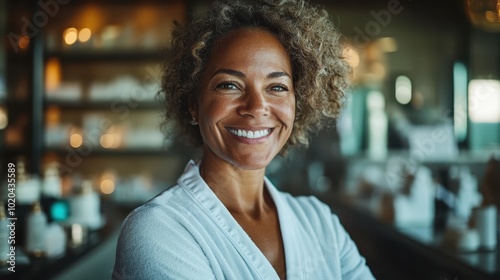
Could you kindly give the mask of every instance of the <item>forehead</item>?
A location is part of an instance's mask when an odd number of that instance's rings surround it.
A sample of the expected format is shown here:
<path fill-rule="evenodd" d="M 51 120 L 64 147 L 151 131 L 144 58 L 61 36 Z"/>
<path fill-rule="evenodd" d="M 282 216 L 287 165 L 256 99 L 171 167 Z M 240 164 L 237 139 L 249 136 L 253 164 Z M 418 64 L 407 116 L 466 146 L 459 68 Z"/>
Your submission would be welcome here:
<path fill-rule="evenodd" d="M 290 58 L 285 48 L 278 38 L 272 33 L 266 30 L 257 28 L 241 28 L 229 32 L 217 41 L 208 62 L 208 67 L 224 64 L 225 67 L 234 64 L 262 62 L 268 62 L 276 67 L 283 68 L 282 70 L 291 70 Z"/>
<path fill-rule="evenodd" d="M 218 39 L 218 43 L 217 46 L 219 47 L 223 44 L 236 43 L 234 44 L 243 43 L 249 43 L 252 45 L 259 45 L 271 47 L 278 47 L 284 50 L 283 46 L 275 34 L 265 29 L 256 27 L 243 27 L 230 31 Z"/>

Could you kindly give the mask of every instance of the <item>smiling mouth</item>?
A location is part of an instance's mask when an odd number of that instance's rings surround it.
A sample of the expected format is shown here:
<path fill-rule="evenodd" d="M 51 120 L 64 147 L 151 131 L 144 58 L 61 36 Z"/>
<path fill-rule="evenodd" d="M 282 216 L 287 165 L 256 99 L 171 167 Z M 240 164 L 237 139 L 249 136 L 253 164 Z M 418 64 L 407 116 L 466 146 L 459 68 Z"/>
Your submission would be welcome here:
<path fill-rule="evenodd" d="M 246 138 L 251 139 L 255 139 L 259 138 L 264 137 L 271 133 L 272 129 L 266 129 L 255 131 L 248 130 L 236 129 L 228 128 L 228 131 L 232 134 L 237 136 Z"/>

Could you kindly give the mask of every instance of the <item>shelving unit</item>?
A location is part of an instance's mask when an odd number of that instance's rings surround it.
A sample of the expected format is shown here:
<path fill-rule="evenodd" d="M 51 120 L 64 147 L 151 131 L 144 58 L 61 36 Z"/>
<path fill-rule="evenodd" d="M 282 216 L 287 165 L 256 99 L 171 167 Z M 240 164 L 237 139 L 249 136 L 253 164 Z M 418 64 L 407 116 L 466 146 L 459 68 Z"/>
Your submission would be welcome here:
<path fill-rule="evenodd" d="M 97 156 L 121 156 L 125 157 L 136 156 L 159 157 L 163 157 L 168 156 L 173 154 L 172 151 L 166 151 L 165 149 L 157 148 L 144 148 L 114 149 L 110 149 L 96 148 L 91 151 L 92 155 Z M 60 156 L 63 156 L 69 153 L 77 150 L 73 148 L 67 150 L 62 148 L 47 148 L 45 153 L 54 153 Z"/>
<path fill-rule="evenodd" d="M 48 161 L 63 161 L 65 147 L 50 147 L 45 144 L 48 122 L 47 112 L 53 109 L 57 109 L 63 122 L 67 120 L 81 127 L 82 117 L 87 114 L 124 114 L 122 102 L 119 108 L 113 108 L 119 95 L 129 105 L 126 109 L 129 118 L 134 119 L 136 115 L 151 113 L 160 113 L 162 109 L 161 103 L 152 98 L 140 100 L 124 96 L 119 92 L 112 98 L 97 100 L 88 97 L 92 83 L 109 83 L 111 79 L 124 74 L 129 74 L 140 82 L 152 72 L 159 72 L 161 63 L 168 55 L 168 45 L 170 33 L 174 20 L 181 23 L 191 20 L 190 16 L 196 10 L 206 6 L 206 2 L 197 0 L 141 1 L 130 0 L 120 1 L 113 0 L 99 1 L 86 0 L 59 5 L 55 14 L 50 14 L 46 23 L 39 27 L 32 17 L 38 12 L 47 13 L 38 2 L 21 0 L 0 3 L 2 18 L 0 26 L 5 38 L 9 32 L 22 36 L 19 45 L 12 45 L 10 41 L 0 47 L 0 56 L 5 56 L 3 62 L 6 66 L 0 68 L 5 74 L 5 92 L 0 97 L 0 109 L 7 115 L 8 125 L 5 129 L 0 129 L 0 163 L 15 162 L 22 158 L 26 162 L 28 173 L 42 177 L 44 168 Z M 47 66 L 51 60 L 56 60 L 59 65 L 59 82 L 68 80 L 81 82 L 82 98 L 70 100 L 49 98 L 47 79 L 48 75 Z M 162 146 L 153 148 L 123 147 L 116 149 L 98 149 L 85 161 L 94 161 L 93 156 L 117 157 L 122 161 L 124 156 L 138 157 L 149 156 L 156 158 L 162 154 L 172 155 Z M 89 28 L 91 35 L 88 41 L 76 39 L 74 43 L 64 41 L 65 31 L 73 27 L 80 31 L 85 28 Z M 35 25 L 36 29 L 33 33 L 26 25 L 26 20 Z M 165 168 L 171 169 L 170 162 L 164 161 Z M 93 176 L 82 168 L 83 176 Z M 160 172 L 159 179 L 166 179 L 165 174 Z M 3 178 L 4 171 L 0 170 L 0 178 Z M 130 162 L 132 166 L 140 162 Z"/>
<path fill-rule="evenodd" d="M 0 166 L 7 166 L 6 158 L 5 139 L 5 135 L 4 131 L 8 124 L 7 107 L 8 106 L 7 101 L 6 81 L 5 78 L 7 72 L 6 69 L 6 51 L 3 43 L 0 47 Z M 6 33 L 6 23 L 7 25 L 6 16 L 6 6 L 5 1 L 0 3 L 0 36 L 5 39 Z M 0 179 L 4 179 L 4 171 L 0 171 Z"/>
<path fill-rule="evenodd" d="M 20 41 L 11 40 L 13 34 L 17 35 L 21 34 L 22 24 L 21 18 L 31 18 L 33 11 L 31 3 L 24 5 L 10 1 L 0 4 L 0 32 L 3 38 L 7 38 L 6 42 L 0 48 L 0 75 L 6 79 L 0 82 L 0 114 L 4 115 L 4 123 L 0 129 L 0 163 L 2 167 L 11 162 L 15 162 L 19 158 L 25 159 L 30 172 L 36 172 L 36 164 L 32 157 L 34 150 L 35 137 L 34 132 L 34 101 L 33 96 L 35 77 L 34 69 L 35 51 L 34 44 L 36 36 L 27 41 L 21 37 Z M 0 171 L 1 186 L 3 186 L 6 172 L 4 167 Z"/>
<path fill-rule="evenodd" d="M 119 176 L 131 176 L 153 162 L 168 169 L 179 169 L 175 163 L 177 154 L 168 151 L 165 143 L 160 142 L 159 128 L 162 106 L 154 97 L 155 91 L 152 85 L 158 84 L 161 73 L 161 63 L 168 53 L 168 38 L 174 20 L 181 22 L 186 21 L 187 5 L 186 1 L 156 1 L 145 3 L 137 1 L 106 1 L 97 5 L 88 0 L 64 7 L 65 13 L 59 17 L 54 17 L 44 30 L 43 55 L 44 89 L 42 106 L 44 114 L 44 146 L 40 161 L 41 166 L 54 161 L 64 165 L 66 158 L 84 148 L 91 149 L 90 153 L 81 156 L 82 162 L 74 170 L 87 178 L 101 176 L 94 171 L 112 169 Z M 153 172 L 150 173 L 152 180 L 169 181 L 172 172 Z M 46 141 L 59 132 L 65 139 L 57 139 L 56 144 Z M 89 39 L 78 37 L 84 29 L 91 34 Z M 128 157 L 130 161 L 127 168 L 123 169 L 123 160 Z M 108 125 L 104 127 L 96 123 L 107 121 Z M 146 145 L 146 140 L 152 143 L 157 139 L 154 145 Z M 73 136 L 81 140 L 72 143 Z M 143 94 L 131 92 L 142 90 Z M 110 142 L 105 144 L 107 138 Z"/>
<path fill-rule="evenodd" d="M 169 55 L 168 45 L 174 21 L 181 23 L 191 20 L 190 15 L 207 3 L 197 0 L 140 1 L 132 0 L 118 1 L 114 0 L 98 1 L 87 0 L 58 4 L 57 11 L 50 14 L 37 2 L 22 0 L 0 4 L 2 18 L 0 25 L 2 32 L 19 35 L 17 45 L 9 41 L 0 47 L 0 56 L 5 56 L 4 67 L 0 66 L 0 71 L 5 73 L 5 93 L 0 95 L 0 108 L 7 115 L 8 125 L 5 129 L 0 129 L 0 163 L 15 162 L 22 158 L 26 163 L 28 172 L 43 178 L 44 166 L 51 161 L 64 161 L 64 152 L 68 142 L 57 147 L 47 145 L 46 138 L 49 133 L 48 126 L 55 124 L 48 114 L 55 109 L 59 115 L 59 122 L 81 129 L 86 115 L 92 114 L 122 120 L 126 114 L 127 121 L 134 122 L 148 113 L 159 117 L 150 121 L 151 131 L 158 131 L 162 106 L 153 96 L 154 92 L 148 86 L 159 83 L 159 79 L 152 81 L 150 76 L 161 73 L 161 63 Z M 84 160 L 95 161 L 93 156 L 105 156 L 123 161 L 123 156 L 138 157 L 149 156 L 158 159 L 161 154 L 171 155 L 161 142 L 154 147 L 119 146 L 108 149 L 96 146 L 93 154 Z M 135 79 L 135 84 L 149 90 L 147 98 L 142 98 L 111 89 L 112 96 L 105 98 L 93 98 L 91 86 L 103 87 L 120 85 L 124 78 Z M 55 79 L 55 85 L 67 82 L 77 82 L 80 92 L 79 99 L 51 95 Z M 33 17 L 36 13 L 46 13 L 48 21 L 39 26 Z M 58 65 L 56 78 L 48 67 L 54 60 Z M 75 38 L 65 38 L 66 32 L 73 28 Z M 166 173 L 152 174 L 160 179 L 167 179 Z M 95 176 L 81 168 L 82 176 Z M 90 32 L 86 38 L 80 38 L 84 29 Z M 171 169 L 171 163 L 164 159 L 165 168 Z M 131 168 L 142 163 L 131 161 Z M 147 135 L 142 136 L 148 140 L 153 139 Z M 142 130 L 132 134 L 144 134 Z M 134 170 L 123 170 L 128 174 Z M 31 31 L 31 23 L 36 30 Z M 0 179 L 5 174 L 2 169 Z"/>
<path fill-rule="evenodd" d="M 116 177 L 116 189 L 130 177 L 139 176 L 156 184 L 160 182 L 158 189 L 165 188 L 184 168 L 177 163 L 186 161 L 183 151 L 170 151 L 172 143 L 165 142 L 160 129 L 162 105 L 155 97 L 160 81 L 162 61 L 168 56 L 168 45 L 174 20 L 181 23 L 187 21 L 189 1 L 107 1 L 82 1 L 60 5 L 57 13 L 50 16 L 47 22 L 32 33 L 26 35 L 26 20 L 32 23 L 34 14 L 44 11 L 38 2 L 24 1 L 0 3 L 1 22 L 0 27 L 3 33 L 13 33 L 19 36 L 18 45 L 8 42 L 0 47 L 0 73 L 6 77 L 0 84 L 6 84 L 0 95 L 0 113 L 5 115 L 8 123 L 5 128 L 0 128 L 0 164 L 24 160 L 29 174 L 43 178 L 45 166 L 53 162 L 59 163 L 66 176 L 94 180 L 94 187 L 104 196 L 108 196 L 99 189 L 99 178 L 103 172 L 111 171 Z M 72 156 L 81 158 L 77 165 L 69 160 Z M 78 154 L 85 148 L 92 149 L 91 153 Z M 110 122 L 109 126 L 99 126 L 102 120 Z M 81 30 L 88 31 L 86 38 L 81 37 Z M 95 132 L 96 124 L 100 134 L 96 135 L 87 132 Z M 115 141 L 112 145 L 104 141 L 111 138 Z M 5 170 L 1 169 L 0 178 L 4 178 Z M 80 141 L 72 141 L 75 134 Z M 76 90 L 78 94 L 71 95 L 71 90 Z M 47 142 L 50 137 L 58 141 Z M 74 35 L 68 35 L 68 31 L 73 31 Z"/>
<path fill-rule="evenodd" d="M 45 100 L 45 107 L 51 106 L 55 106 L 61 109 L 66 110 L 110 110 L 114 106 L 113 102 L 105 102 L 101 101 L 97 102 L 88 102 L 55 101 L 49 101 Z M 158 102 L 154 102 L 142 102 L 135 104 L 134 110 L 162 110 L 162 105 Z"/>
<path fill-rule="evenodd" d="M 129 211 L 173 183 L 187 162 L 185 150 L 165 141 L 159 128 L 163 106 L 155 97 L 161 76 L 161 63 L 168 55 L 169 36 L 175 20 L 181 23 L 187 21 L 189 1 L 172 0 L 166 1 L 91 1 L 70 2 L 59 6 L 59 11 L 34 33 L 23 36 L 25 20 L 32 22 L 33 15 L 44 10 L 37 1 L 20 0 L 0 2 L 0 36 L 11 32 L 21 35 L 19 45 L 5 44 L 0 45 L 0 75 L 6 79 L 0 81 L 0 114 L 5 112 L 8 122 L 5 128 L 0 127 L 0 165 L 5 167 L 7 162 L 16 162 L 21 158 L 26 164 L 28 173 L 41 179 L 48 164 L 58 163 L 63 182 L 63 200 L 77 192 L 82 180 L 91 180 L 95 189 L 101 196 L 101 211 L 112 223 L 106 224 L 106 231 L 115 231 Z M 98 232 L 100 238 L 55 259 L 30 259 L 30 264 L 20 263 L 27 279 L 34 279 L 44 273 L 56 274 L 108 237 Z M 20 222 L 16 229 L 19 236 L 17 248 L 24 252 L 25 218 L 29 205 L 18 205 L 18 215 Z M 101 186 L 105 176 L 112 176 L 114 192 Z M 65 36 L 72 27 L 76 30 L 74 43 Z M 80 32 L 87 28 L 91 31 L 89 38 L 79 38 Z M 6 167 L 0 170 L 1 187 L 5 183 Z M 102 119 L 111 123 L 107 126 L 100 125 Z M 115 145 L 104 142 L 112 137 Z M 80 141 L 74 142 L 73 135 L 80 136 Z M 0 199 L 5 197 L 0 190 Z M 71 93 L 75 88 L 78 94 Z M 96 126 L 99 133 L 94 134 Z M 0 273 L 0 278 L 7 275 Z"/>
<path fill-rule="evenodd" d="M 131 61 L 160 61 L 164 59 L 164 55 L 168 54 L 168 50 L 144 51 L 146 50 L 129 51 L 125 50 L 111 51 L 93 51 L 84 50 L 76 52 L 52 51 L 46 52 L 45 57 L 56 57 L 66 62 L 88 62 L 90 63 L 98 61 L 124 61 L 122 60 Z"/>

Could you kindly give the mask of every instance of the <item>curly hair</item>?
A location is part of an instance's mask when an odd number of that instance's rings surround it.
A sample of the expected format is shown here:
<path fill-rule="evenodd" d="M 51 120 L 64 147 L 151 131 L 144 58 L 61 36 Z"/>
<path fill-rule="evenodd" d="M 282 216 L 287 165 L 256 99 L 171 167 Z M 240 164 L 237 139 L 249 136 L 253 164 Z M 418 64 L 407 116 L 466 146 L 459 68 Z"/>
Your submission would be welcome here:
<path fill-rule="evenodd" d="M 217 41 L 232 30 L 248 27 L 253 28 L 261 28 L 274 34 L 284 46 L 291 60 L 296 100 L 296 113 L 293 130 L 288 141 L 282 149 L 282 154 L 291 146 L 301 145 L 308 146 L 310 132 L 317 131 L 325 126 L 329 120 L 337 116 L 342 105 L 351 70 L 345 60 L 340 34 L 329 19 L 326 11 L 311 5 L 303 0 L 222 0 L 214 2 L 209 10 L 186 26 L 177 25 L 173 32 L 171 54 L 165 62 L 160 93 L 165 102 L 165 123 L 169 130 L 168 135 L 184 135 L 196 146 L 202 145 L 202 140 L 199 127 L 190 125 L 191 115 L 189 109 L 190 102 L 196 99 L 198 82 Z"/>

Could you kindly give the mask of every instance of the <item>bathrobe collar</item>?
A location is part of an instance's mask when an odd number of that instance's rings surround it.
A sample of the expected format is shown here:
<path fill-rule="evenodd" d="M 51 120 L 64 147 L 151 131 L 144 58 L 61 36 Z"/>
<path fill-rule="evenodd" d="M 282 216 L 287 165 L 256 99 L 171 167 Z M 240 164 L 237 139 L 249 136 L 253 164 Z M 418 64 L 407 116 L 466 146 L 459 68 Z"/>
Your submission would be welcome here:
<path fill-rule="evenodd" d="M 270 263 L 264 255 L 209 187 L 200 175 L 199 168 L 199 164 L 191 160 L 187 165 L 184 172 L 177 182 L 193 199 L 197 205 L 203 208 L 208 215 L 240 253 L 243 258 L 259 272 L 263 279 L 278 279 L 278 275 Z M 265 177 L 264 180 L 265 186 L 269 192 L 277 208 L 285 255 L 287 278 L 293 276 L 304 280 L 306 273 L 302 257 L 303 255 L 300 240 L 297 240 L 296 230 L 299 225 L 292 212 L 292 210 L 284 200 L 283 194 Z"/>

